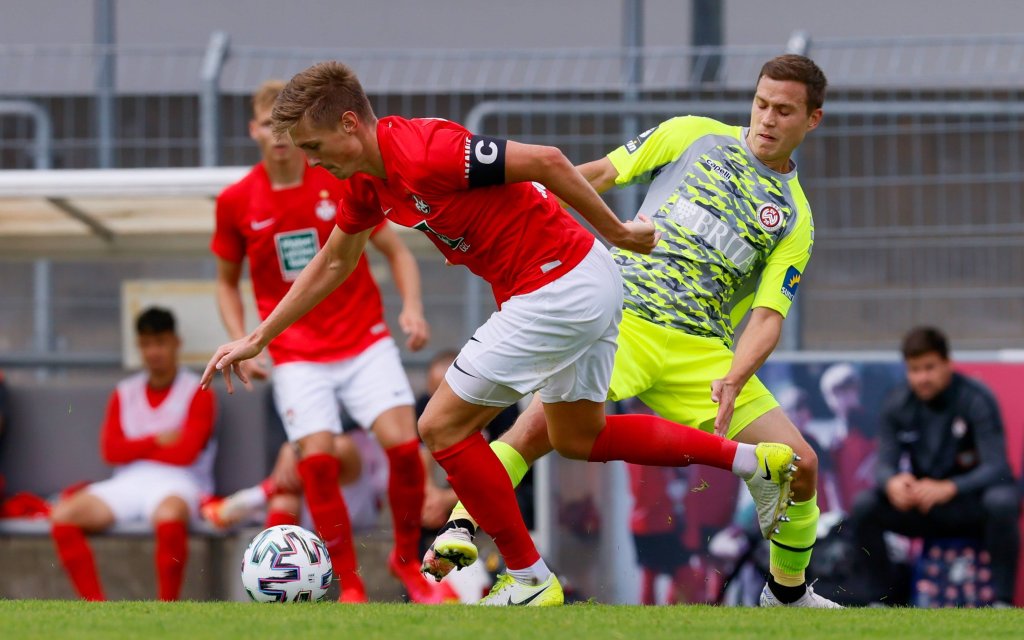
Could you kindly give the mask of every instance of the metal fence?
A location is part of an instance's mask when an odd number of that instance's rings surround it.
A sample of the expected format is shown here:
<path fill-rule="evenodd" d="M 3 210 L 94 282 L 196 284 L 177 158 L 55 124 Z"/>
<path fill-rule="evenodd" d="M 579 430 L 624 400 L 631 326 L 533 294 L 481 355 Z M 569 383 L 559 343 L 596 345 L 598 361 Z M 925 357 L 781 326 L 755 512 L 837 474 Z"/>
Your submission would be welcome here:
<path fill-rule="evenodd" d="M 290 50 L 235 47 L 219 32 L 206 48 L 0 47 L 0 102 L 35 105 L 35 115 L 0 109 L 0 168 L 102 166 L 151 167 L 248 164 L 257 159 L 246 129 L 250 111 L 248 93 L 266 77 L 286 77 L 317 60 L 344 59 L 358 71 L 379 113 L 472 120 L 485 132 L 561 146 L 575 162 L 595 158 L 663 118 L 689 111 L 740 123 L 746 121 L 751 89 L 762 61 L 787 49 L 807 51 L 828 74 L 831 85 L 823 127 L 809 136 L 799 155 L 802 181 L 815 211 L 818 243 L 799 299 L 799 321 L 787 344 L 810 349 L 893 348 L 902 332 L 914 323 L 931 322 L 947 327 L 957 348 L 993 349 L 1024 346 L 1023 224 L 1020 219 L 1024 122 L 1024 36 L 814 41 L 800 33 L 784 46 L 617 49 L 487 52 Z M 435 319 L 463 318 L 462 333 L 489 308 L 489 297 L 470 287 L 467 296 L 450 290 L 434 310 Z M 34 308 L 31 287 L 11 286 L 26 267 L 2 262 L 3 326 Z M 110 268 L 110 285 L 90 299 L 116 324 L 117 277 L 134 277 L 146 269 L 141 263 L 129 273 Z M 53 320 L 54 335 L 77 335 L 75 304 L 68 304 L 69 321 Z M 170 266 L 170 277 L 194 276 L 196 267 Z M 117 347 L 94 334 L 91 351 Z M 624 215 L 636 197 L 628 194 L 615 202 Z"/>

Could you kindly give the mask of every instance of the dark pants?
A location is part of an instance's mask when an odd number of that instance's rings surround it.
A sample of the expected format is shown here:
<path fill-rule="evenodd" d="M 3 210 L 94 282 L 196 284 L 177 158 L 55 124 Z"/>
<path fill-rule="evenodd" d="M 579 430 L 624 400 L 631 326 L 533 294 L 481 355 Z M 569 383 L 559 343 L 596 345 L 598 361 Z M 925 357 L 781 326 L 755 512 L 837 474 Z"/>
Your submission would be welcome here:
<path fill-rule="evenodd" d="M 858 545 L 864 553 L 863 566 L 868 575 L 875 601 L 893 591 L 893 569 L 882 534 L 889 531 L 912 537 L 977 537 L 982 539 L 991 556 L 992 581 L 996 600 L 1012 603 L 1020 541 L 1018 522 L 1020 511 L 1020 493 L 1015 485 L 997 485 L 976 493 L 959 495 L 946 504 L 935 506 L 927 515 L 914 510 L 903 512 L 893 507 L 882 489 L 866 491 L 859 495 L 853 508 L 852 521 Z"/>

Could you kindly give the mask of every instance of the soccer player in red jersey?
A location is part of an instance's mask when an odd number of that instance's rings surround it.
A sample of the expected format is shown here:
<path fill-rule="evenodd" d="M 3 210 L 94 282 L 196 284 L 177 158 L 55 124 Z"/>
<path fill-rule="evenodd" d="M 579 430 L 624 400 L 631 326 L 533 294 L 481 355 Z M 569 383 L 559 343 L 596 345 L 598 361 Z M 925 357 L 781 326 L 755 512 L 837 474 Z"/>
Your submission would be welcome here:
<path fill-rule="evenodd" d="M 376 118 L 359 81 L 346 65 L 326 61 L 295 75 L 278 98 L 273 111 L 274 131 L 287 132 L 312 161 L 343 181 L 336 227 L 322 250 L 309 263 L 277 308 L 250 334 L 218 348 L 203 375 L 207 384 L 219 369 L 232 389 L 231 372 L 247 380 L 240 362 L 254 357 L 292 323 L 297 321 L 351 274 L 373 229 L 384 219 L 425 232 L 451 264 L 464 265 L 490 284 L 499 308 L 462 349 L 419 421 L 420 434 L 470 512 L 495 541 L 509 568 L 482 603 L 494 605 L 554 605 L 563 603 L 562 588 L 539 555 L 523 523 L 507 473 L 480 433 L 494 415 L 529 392 L 540 391 L 552 445 L 566 457 L 599 461 L 620 459 L 640 464 L 675 466 L 700 463 L 731 469 L 748 466 L 747 474 L 755 472 L 756 455 L 732 442 L 652 416 L 606 416 L 604 410 L 623 298 L 620 274 L 607 249 L 559 206 L 559 198 L 580 213 L 603 237 L 616 246 L 649 254 L 659 239 L 649 219 L 622 223 L 559 150 L 473 134 L 458 124 L 440 119 Z"/>
<path fill-rule="evenodd" d="M 190 519 L 198 516 L 200 497 L 212 493 L 214 447 L 211 439 L 215 414 L 215 398 L 209 390 L 201 389 L 198 375 L 178 365 L 179 340 L 173 315 L 164 309 L 150 308 L 137 317 L 136 328 L 144 370 L 120 382 L 112 393 L 101 435 L 101 454 L 114 469 L 111 479 L 93 483 L 56 504 L 51 514 L 52 534 L 59 557 L 80 597 L 95 601 L 105 600 L 93 556 L 84 534 L 104 531 L 114 524 L 146 519 L 155 527 L 158 595 L 161 600 L 176 600 L 180 593 L 188 550 L 187 530 Z"/>
<path fill-rule="evenodd" d="M 335 572 L 341 580 L 343 602 L 363 602 L 367 598 L 357 567 L 349 517 L 340 488 L 335 436 L 341 433 L 339 401 L 359 424 L 373 430 L 389 458 L 389 500 L 394 521 L 395 547 L 388 562 L 391 570 L 403 583 L 414 602 L 439 602 L 441 591 L 419 574 L 418 547 L 425 475 L 418 451 L 413 395 L 385 321 L 380 293 L 360 248 L 349 279 L 320 303 L 318 311 L 293 324 L 268 348 L 272 357 L 275 401 L 290 440 L 300 447 L 298 469 L 311 515 L 330 552 Z M 250 135 L 260 147 L 262 159 L 243 179 L 225 189 L 217 201 L 216 227 L 210 247 L 218 259 L 218 302 L 225 328 L 233 339 L 246 335 L 239 284 L 244 259 L 248 258 L 259 315 L 267 318 L 335 228 L 336 208 L 345 195 L 344 184 L 322 169 L 307 164 L 304 154 L 287 139 L 271 131 L 271 109 L 284 84 L 272 81 L 259 88 L 254 97 Z M 399 320 L 411 350 L 421 349 L 430 335 L 422 310 L 419 270 L 411 253 L 385 221 L 377 221 L 364 237 L 386 256 L 404 305 Z M 265 365 L 258 361 L 246 364 L 253 377 L 266 377 Z"/>

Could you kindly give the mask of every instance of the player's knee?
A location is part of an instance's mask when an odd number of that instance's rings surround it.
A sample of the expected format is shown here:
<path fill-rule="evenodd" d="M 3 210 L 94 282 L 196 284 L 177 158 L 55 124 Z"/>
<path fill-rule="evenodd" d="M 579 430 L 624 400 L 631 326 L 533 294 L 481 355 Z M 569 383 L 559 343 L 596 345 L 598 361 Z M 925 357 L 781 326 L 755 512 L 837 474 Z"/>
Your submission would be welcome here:
<path fill-rule="evenodd" d="M 181 497 L 175 496 L 171 496 L 162 501 L 157 507 L 153 514 L 152 518 L 154 523 L 175 521 L 184 522 L 189 520 L 190 516 L 190 511 L 187 503 Z"/>
<path fill-rule="evenodd" d="M 445 430 L 445 425 L 440 420 L 434 419 L 428 412 L 419 418 L 417 425 L 417 430 L 421 439 L 432 452 L 438 448 L 437 443 L 443 435 Z"/>
<path fill-rule="evenodd" d="M 585 437 L 583 434 L 555 430 L 548 433 L 552 447 L 562 456 L 570 459 L 587 460 L 590 456 L 593 446 L 593 439 Z"/>
<path fill-rule="evenodd" d="M 793 448 L 794 452 L 799 459 L 796 463 L 796 465 L 800 474 L 817 476 L 819 462 L 817 454 L 814 450 L 804 439 L 794 445 Z"/>

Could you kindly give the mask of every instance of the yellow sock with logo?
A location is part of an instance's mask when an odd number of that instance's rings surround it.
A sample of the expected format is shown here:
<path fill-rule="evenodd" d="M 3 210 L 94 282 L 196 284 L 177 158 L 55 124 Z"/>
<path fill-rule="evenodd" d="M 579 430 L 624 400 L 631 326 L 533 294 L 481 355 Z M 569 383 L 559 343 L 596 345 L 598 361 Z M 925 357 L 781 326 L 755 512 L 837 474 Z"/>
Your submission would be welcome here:
<path fill-rule="evenodd" d="M 490 442 L 490 447 L 504 467 L 509 476 L 513 487 L 517 487 L 529 469 L 528 465 L 522 455 L 510 445 L 501 441 Z M 463 519 L 472 522 L 475 528 L 479 525 L 472 517 L 460 501 L 455 506 L 447 522 Z"/>
<path fill-rule="evenodd" d="M 770 571 L 776 582 L 784 586 L 794 587 L 805 583 L 805 571 L 810 561 L 813 546 L 815 542 L 820 511 L 817 505 L 816 495 L 809 500 L 796 503 L 789 507 L 787 514 L 791 521 L 779 523 L 779 533 L 774 536 L 770 543 Z"/>

